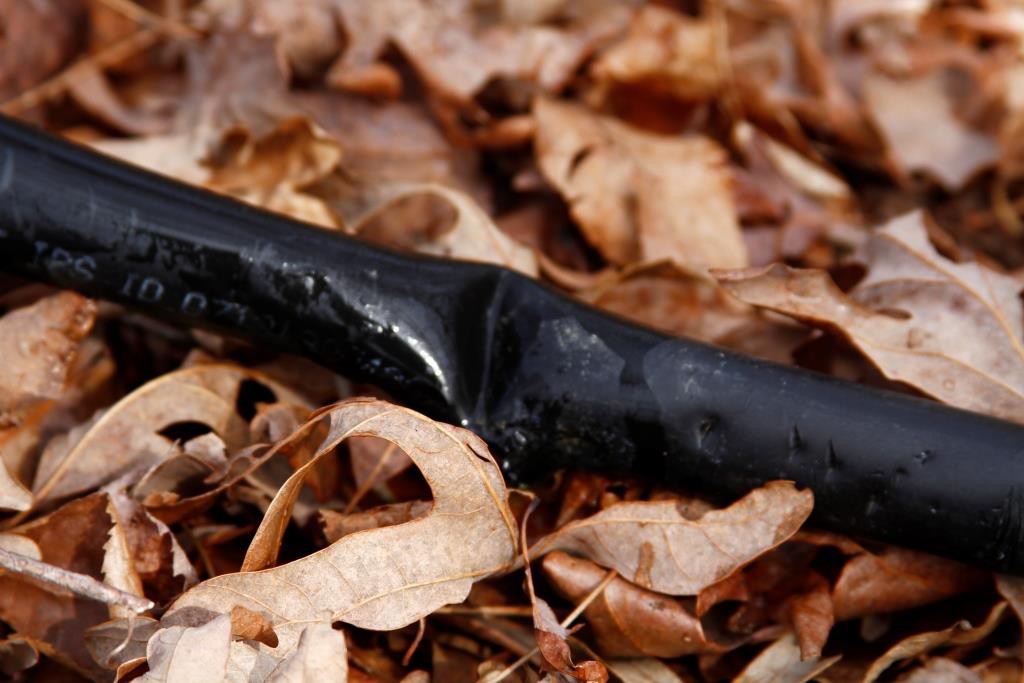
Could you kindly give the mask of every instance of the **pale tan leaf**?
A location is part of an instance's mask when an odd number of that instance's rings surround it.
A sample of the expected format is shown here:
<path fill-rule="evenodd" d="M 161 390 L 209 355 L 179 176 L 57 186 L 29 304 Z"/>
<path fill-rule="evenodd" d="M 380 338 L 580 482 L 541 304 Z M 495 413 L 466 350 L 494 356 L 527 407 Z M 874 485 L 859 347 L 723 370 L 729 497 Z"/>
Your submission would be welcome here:
<path fill-rule="evenodd" d="M 372 399 L 352 399 L 323 410 L 290 440 L 315 439 L 317 454 L 284 484 L 272 502 L 252 542 L 244 566 L 250 571 L 272 566 L 293 506 L 310 468 L 349 436 L 376 436 L 396 443 L 419 466 L 434 495 L 433 511 L 408 523 L 349 534 L 324 550 L 276 568 L 217 576 L 194 587 L 174 603 L 165 618 L 164 624 L 200 623 L 239 604 L 268 618 L 281 640 L 280 650 L 286 653 L 297 643 L 301 623 L 343 621 L 367 629 L 394 629 L 409 624 L 443 605 L 464 600 L 473 582 L 510 566 L 516 557 L 517 533 L 499 468 L 479 438 L 463 429 L 431 421 L 418 413 Z M 327 436 L 313 427 L 327 425 Z M 288 439 L 277 446 L 288 447 Z"/>
<path fill-rule="evenodd" d="M 999 155 L 998 147 L 993 137 L 970 127 L 956 116 L 956 97 L 948 92 L 946 73 L 940 69 L 920 76 L 896 79 L 877 72 L 871 73 L 863 82 L 866 105 L 885 138 L 892 156 L 906 171 L 925 171 L 951 190 L 956 190 L 982 169 L 995 164 Z"/>
<path fill-rule="evenodd" d="M 302 683 L 306 681 L 333 681 L 344 683 L 348 678 L 347 649 L 343 632 L 333 629 L 329 623 L 320 623 L 306 626 L 299 637 L 298 644 L 294 652 L 283 660 L 272 673 L 269 679 L 270 683 Z"/>
<path fill-rule="evenodd" d="M 352 219 L 349 229 L 357 233 L 376 215 L 395 203 L 407 198 L 425 195 L 433 195 L 447 202 L 453 207 L 456 217 L 453 225 L 441 234 L 419 242 L 416 247 L 418 251 L 451 258 L 500 264 L 536 278 L 538 271 L 537 260 L 532 250 L 516 242 L 502 232 L 488 215 L 471 197 L 458 191 L 432 183 L 398 183 L 368 188 L 362 200 L 365 204 L 357 217 Z"/>
<path fill-rule="evenodd" d="M 231 646 L 231 615 L 223 614 L 203 626 L 193 627 L 175 626 L 158 630 L 148 642 L 146 654 L 150 669 L 140 680 L 147 683 L 221 683 L 225 678 Z"/>
<path fill-rule="evenodd" d="M 869 274 L 846 296 L 823 271 L 795 269 L 779 264 L 760 269 L 715 273 L 724 287 L 743 301 L 841 332 L 889 378 L 907 383 L 951 405 L 1024 422 L 1024 326 L 1018 281 L 974 263 L 955 263 L 942 256 L 928 241 L 924 213 L 914 212 L 896 219 L 871 234 L 863 256 Z"/>
<path fill-rule="evenodd" d="M 991 610 L 983 623 L 975 627 L 965 620 L 961 620 L 946 629 L 916 634 L 902 640 L 888 650 L 883 655 L 873 662 L 863 679 L 863 683 L 872 683 L 893 664 L 899 661 L 916 657 L 929 652 L 940 646 L 951 645 L 963 645 L 975 643 L 989 636 L 1001 622 L 1008 606 L 1006 602 L 998 602 Z"/>
<path fill-rule="evenodd" d="M 597 115 L 579 106 L 541 98 L 534 105 L 537 128 L 535 151 L 541 171 L 569 203 L 571 213 L 587 239 L 611 262 L 622 265 L 638 260 L 644 262 L 665 259 L 699 271 L 709 267 L 741 267 L 749 263 L 733 202 L 724 150 L 707 137 L 666 137 L 640 131 L 609 117 Z"/>
<path fill-rule="evenodd" d="M 686 516 L 674 500 L 627 502 L 615 504 L 588 518 L 573 522 L 537 542 L 530 551 L 531 559 L 557 549 L 584 556 L 603 566 L 614 569 L 625 578 L 647 588 L 672 595 L 695 595 L 704 588 L 724 578 L 757 557 L 780 544 L 797 531 L 813 508 L 813 494 L 808 490 L 798 491 L 791 482 L 775 481 L 757 489 L 725 509 L 713 510 L 693 519 Z"/>
<path fill-rule="evenodd" d="M 793 633 L 788 633 L 773 643 L 752 660 L 733 683 L 803 683 L 817 676 L 839 660 L 840 655 L 821 660 L 816 657 L 802 662 L 800 648 Z"/>

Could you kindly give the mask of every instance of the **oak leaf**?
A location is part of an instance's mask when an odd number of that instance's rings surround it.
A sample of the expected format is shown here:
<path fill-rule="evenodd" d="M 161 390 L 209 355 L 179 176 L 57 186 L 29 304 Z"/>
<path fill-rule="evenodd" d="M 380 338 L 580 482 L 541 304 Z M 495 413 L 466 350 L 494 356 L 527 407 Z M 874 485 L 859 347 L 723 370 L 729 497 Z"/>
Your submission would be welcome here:
<path fill-rule="evenodd" d="M 312 436 L 317 442 L 316 455 L 283 485 L 272 502 L 250 546 L 242 573 L 217 576 L 191 589 L 172 605 L 163 623 L 185 625 L 204 622 L 239 605 L 263 615 L 273 625 L 281 641 L 278 650 L 283 656 L 295 646 L 302 623 L 343 621 L 362 628 L 393 629 L 409 624 L 443 605 L 464 599 L 473 582 L 510 566 L 516 557 L 517 533 L 499 468 L 479 438 L 463 429 L 431 421 L 418 413 L 377 400 L 353 399 L 322 410 L 309 423 L 277 447 Z M 307 471 L 345 439 L 359 435 L 381 437 L 397 444 L 418 465 L 434 494 L 434 507 L 428 514 L 403 524 L 349 534 L 321 551 L 279 567 L 265 569 L 273 564 L 283 533 Z M 329 427 L 326 437 L 313 428 L 320 423 Z"/>

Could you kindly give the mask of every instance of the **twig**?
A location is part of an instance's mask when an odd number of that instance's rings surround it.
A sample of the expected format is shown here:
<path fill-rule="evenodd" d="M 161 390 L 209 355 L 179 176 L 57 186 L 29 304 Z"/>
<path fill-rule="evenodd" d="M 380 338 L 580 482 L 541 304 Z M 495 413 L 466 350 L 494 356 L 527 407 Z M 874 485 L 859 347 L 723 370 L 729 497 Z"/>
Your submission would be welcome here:
<path fill-rule="evenodd" d="M 604 590 L 618 574 L 613 568 L 603 579 L 576 607 L 560 624 L 564 628 L 570 626 L 575 620 Z M 538 653 L 539 649 L 535 647 L 528 653 L 522 656 L 494 677 L 485 678 L 486 683 L 498 683 L 504 680 L 527 661 Z"/>
<path fill-rule="evenodd" d="M 531 606 L 504 605 L 484 606 L 456 606 L 444 606 L 434 612 L 434 614 L 463 615 L 501 617 L 519 617 L 532 618 L 533 611 Z"/>
<path fill-rule="evenodd" d="M 122 606 L 136 613 L 140 613 L 152 609 L 154 605 L 152 601 L 118 589 L 84 574 L 77 573 L 36 560 L 4 549 L 0 549 L 0 568 L 26 577 L 41 585 L 40 587 L 57 594 L 67 591 L 105 604 Z"/>

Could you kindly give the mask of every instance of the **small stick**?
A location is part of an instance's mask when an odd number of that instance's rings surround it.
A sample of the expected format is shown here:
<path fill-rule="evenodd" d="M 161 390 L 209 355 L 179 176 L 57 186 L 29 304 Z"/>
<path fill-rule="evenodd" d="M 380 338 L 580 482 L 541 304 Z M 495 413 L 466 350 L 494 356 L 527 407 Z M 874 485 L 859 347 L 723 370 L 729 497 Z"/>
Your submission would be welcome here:
<path fill-rule="evenodd" d="M 69 591 L 74 594 L 110 605 L 122 606 L 136 613 L 141 613 L 153 608 L 155 604 L 148 599 L 117 589 L 90 576 L 61 568 L 0 548 L 0 568 L 24 577 L 48 591 L 58 595 Z"/>

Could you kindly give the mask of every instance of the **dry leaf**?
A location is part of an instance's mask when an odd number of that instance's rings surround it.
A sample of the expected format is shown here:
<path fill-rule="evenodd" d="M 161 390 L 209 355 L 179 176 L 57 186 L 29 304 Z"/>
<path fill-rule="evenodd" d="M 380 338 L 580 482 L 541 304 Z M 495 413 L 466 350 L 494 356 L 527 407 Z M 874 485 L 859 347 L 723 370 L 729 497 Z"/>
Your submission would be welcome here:
<path fill-rule="evenodd" d="M 598 651 L 607 657 L 651 657 L 674 658 L 697 653 L 722 653 L 730 647 L 708 639 L 699 619 L 678 602 L 666 596 L 644 589 L 618 577 L 611 581 L 585 611 L 587 622 L 593 633 Z M 589 594 L 604 578 L 607 572 L 595 564 L 557 551 L 546 556 L 542 564 L 545 573 L 558 592 L 572 602 L 577 603 Z"/>
<path fill-rule="evenodd" d="M 856 556 L 847 561 L 832 590 L 832 598 L 835 620 L 840 621 L 870 615 L 897 611 L 931 603 L 974 589 L 986 581 L 987 573 L 953 561 L 906 549 L 889 548 L 879 555 L 867 553 Z"/>
<path fill-rule="evenodd" d="M 817 574 L 809 574 L 817 579 L 812 589 L 793 598 L 789 607 L 794 631 L 800 648 L 802 661 L 819 658 L 827 640 L 834 622 L 834 611 L 828 583 Z"/>
<path fill-rule="evenodd" d="M 149 617 L 140 616 L 114 619 L 91 627 L 84 634 L 85 645 L 96 663 L 105 668 L 115 669 L 128 662 L 145 656 L 148 641 L 159 628 L 159 622 Z"/>
<path fill-rule="evenodd" d="M 328 542 L 332 543 L 349 534 L 361 531 L 399 524 L 421 517 L 432 509 L 433 503 L 426 501 L 411 501 L 379 506 L 364 511 L 352 513 L 338 513 L 328 509 L 322 509 L 318 512 L 324 535 Z"/>
<path fill-rule="evenodd" d="M 617 571 L 624 577 L 643 587 L 672 595 L 695 595 L 704 588 L 726 577 L 747 563 L 781 543 L 797 531 L 812 510 L 813 496 L 809 490 L 798 491 L 790 481 L 767 483 L 725 509 L 709 511 L 695 519 L 687 517 L 674 500 L 618 503 L 586 519 L 573 522 L 537 542 L 530 551 L 531 559 L 558 549 L 578 554 Z"/>
<path fill-rule="evenodd" d="M 947 91 L 947 76 L 942 69 L 915 77 L 894 79 L 880 73 L 872 73 L 863 83 L 866 104 L 884 136 L 891 154 L 902 167 L 909 171 L 925 171 L 951 190 L 956 190 L 982 169 L 994 165 L 1000 151 L 992 136 L 973 129 L 958 118 L 954 109 L 957 101 Z"/>
<path fill-rule="evenodd" d="M 102 670 L 93 660 L 84 644 L 85 629 L 110 619 L 105 603 L 77 596 L 67 591 L 56 595 L 52 586 L 44 588 L 6 573 L 0 579 L 0 617 L 20 634 L 33 639 L 45 654 L 78 671 L 91 676 L 102 675 Z M 104 558 L 103 546 L 107 541 L 112 522 L 108 512 L 108 497 L 104 494 L 95 494 L 76 500 L 46 516 L 17 529 L 19 534 L 32 540 L 38 548 L 43 563 L 98 581 L 101 576 Z"/>
<path fill-rule="evenodd" d="M 184 423 L 198 423 L 216 433 L 232 450 L 244 446 L 248 440 L 248 428 L 236 411 L 235 399 L 242 383 L 249 380 L 271 387 L 280 399 L 301 404 L 302 400 L 286 388 L 249 370 L 229 365 L 200 365 L 164 375 L 140 387 L 113 406 L 51 467 L 41 466 L 33 489 L 36 507 L 101 485 L 130 468 L 154 464 L 172 455 L 173 440 L 160 431 Z"/>
<path fill-rule="evenodd" d="M 298 644 L 294 652 L 283 660 L 274 670 L 268 679 L 269 683 L 302 683 L 306 681 L 336 681 L 342 683 L 348 680 L 348 665 L 345 638 L 341 631 L 333 629 L 329 624 L 322 623 L 306 626 L 299 637 Z"/>
<path fill-rule="evenodd" d="M 544 26 L 519 26 L 499 25 L 479 31 L 471 0 L 454 0 L 442 4 L 430 3 L 423 0 L 380 0 L 369 4 L 356 0 L 340 0 L 338 9 L 351 40 L 344 53 L 332 67 L 330 79 L 338 85 L 365 83 L 368 67 L 374 64 L 388 42 L 395 44 L 411 62 L 428 87 L 443 98 L 466 104 L 490 80 L 500 78 L 518 78 L 532 81 L 545 90 L 557 90 L 563 85 L 591 51 L 628 21 L 629 11 L 613 5 L 565 30 Z"/>
<path fill-rule="evenodd" d="M 944 645 L 963 645 L 975 643 L 987 637 L 998 626 L 1004 615 L 1007 607 L 1007 602 L 1000 602 L 995 605 L 989 613 L 984 622 L 976 627 L 972 627 L 969 621 L 962 620 L 943 630 L 917 634 L 904 639 L 889 649 L 873 663 L 863 679 L 863 683 L 872 683 L 893 664 L 902 660 L 917 657 Z"/>
<path fill-rule="evenodd" d="M 910 675 L 899 678 L 899 683 L 982 683 L 982 678 L 970 669 L 950 659 L 939 657 L 933 657 L 928 659 L 924 666 L 914 670 Z"/>
<path fill-rule="evenodd" d="M 306 470 L 349 436 L 373 436 L 393 441 L 415 461 L 435 494 L 433 511 L 405 524 L 351 534 L 323 550 L 280 567 L 214 577 L 185 593 L 171 608 L 163 623 L 200 623 L 239 604 L 261 614 L 275 626 L 285 655 L 297 643 L 299 623 L 344 621 L 363 628 L 394 629 L 413 622 L 444 604 L 463 600 L 473 582 L 512 564 L 516 553 L 516 526 L 507 505 L 507 494 L 498 469 L 482 441 L 466 430 L 430 421 L 417 413 L 376 400 L 354 399 L 323 410 L 291 439 L 303 439 L 320 420 L 330 425 L 330 432 L 318 442 L 317 456 L 292 476 L 278 492 L 253 540 L 244 566 L 259 570 L 272 564 Z"/>
<path fill-rule="evenodd" d="M 231 617 L 225 613 L 198 627 L 175 626 L 158 630 L 149 640 L 146 654 L 150 670 L 139 680 L 147 683 L 220 683 L 224 680 L 228 669 L 228 661 L 231 651 Z"/>
<path fill-rule="evenodd" d="M 613 659 L 605 662 L 609 670 L 624 683 L 684 683 L 682 679 L 660 659 L 649 658 Z"/>
<path fill-rule="evenodd" d="M 538 271 L 537 259 L 530 249 L 515 242 L 501 231 L 483 209 L 468 196 L 460 192 L 435 184 L 393 184 L 369 188 L 350 206 L 342 206 L 337 202 L 332 203 L 332 208 L 339 209 L 348 217 L 346 223 L 349 230 L 357 234 L 379 213 L 387 210 L 388 206 L 407 198 L 425 195 L 435 196 L 451 205 L 455 213 L 455 219 L 451 226 L 439 234 L 418 241 L 414 247 L 419 251 L 444 257 L 500 264 L 536 278 Z"/>
<path fill-rule="evenodd" d="M 541 98 L 534 103 L 534 115 L 537 121 L 536 156 L 542 172 L 568 202 L 571 214 L 587 239 L 609 261 L 621 265 L 638 260 L 644 262 L 668 259 L 680 265 L 699 270 L 709 267 L 741 267 L 747 264 L 747 255 L 738 224 L 723 150 L 709 139 L 695 136 L 684 138 L 653 135 L 574 105 Z"/>
<path fill-rule="evenodd" d="M 15 411 L 34 400 L 60 397 L 80 343 L 92 328 L 96 313 L 96 304 L 73 292 L 62 292 L 44 298 L 29 306 L 14 310 L 0 318 L 0 354 L 5 360 L 0 366 L 0 427 L 16 417 Z M 88 267 L 88 264 L 68 264 L 69 268 Z"/>
<path fill-rule="evenodd" d="M 803 683 L 816 677 L 838 661 L 841 657 L 835 656 L 820 661 L 816 658 L 805 661 L 801 659 L 801 651 L 794 635 L 790 633 L 777 640 L 752 660 L 739 676 L 734 679 L 734 683 Z"/>
<path fill-rule="evenodd" d="M 714 97 L 726 81 L 719 64 L 716 32 L 711 21 L 694 19 L 660 6 L 644 6 L 635 16 L 628 36 L 601 54 L 592 67 L 592 72 L 597 79 L 636 86 L 682 99 L 702 100 Z"/>
<path fill-rule="evenodd" d="M 864 257 L 869 274 L 846 296 L 823 271 L 799 270 L 780 265 L 746 271 L 716 272 L 716 276 L 728 291 L 743 301 L 840 331 L 890 379 L 906 382 L 951 405 L 1024 422 L 1024 318 L 1018 294 L 1022 287 L 1018 281 L 975 263 L 955 263 L 942 256 L 928 240 L 924 214 L 914 211 L 874 231 L 867 244 Z"/>

